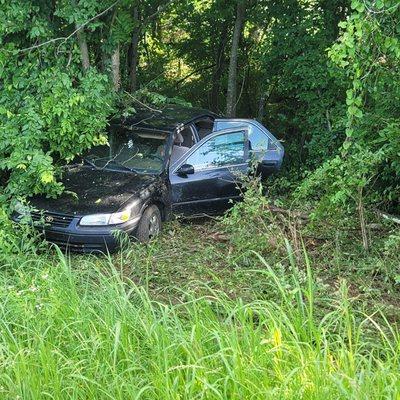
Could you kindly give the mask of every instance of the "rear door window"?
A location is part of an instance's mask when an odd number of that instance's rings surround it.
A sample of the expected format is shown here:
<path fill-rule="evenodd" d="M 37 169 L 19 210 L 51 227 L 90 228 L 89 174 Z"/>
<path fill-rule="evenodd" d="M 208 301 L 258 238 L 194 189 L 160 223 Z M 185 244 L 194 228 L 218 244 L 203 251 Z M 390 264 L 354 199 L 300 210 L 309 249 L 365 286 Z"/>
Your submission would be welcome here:
<path fill-rule="evenodd" d="M 245 149 L 246 133 L 244 129 L 243 131 L 231 132 L 212 137 L 204 143 L 187 158 L 186 163 L 194 166 L 195 170 L 199 170 L 239 165 L 245 163 Z"/>

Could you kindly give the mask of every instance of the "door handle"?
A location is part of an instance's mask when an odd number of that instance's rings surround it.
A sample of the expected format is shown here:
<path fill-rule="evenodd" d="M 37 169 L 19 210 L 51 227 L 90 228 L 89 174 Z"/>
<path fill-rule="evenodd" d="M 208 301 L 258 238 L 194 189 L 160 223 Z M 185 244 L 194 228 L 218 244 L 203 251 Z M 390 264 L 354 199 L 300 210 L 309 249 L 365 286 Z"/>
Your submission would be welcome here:
<path fill-rule="evenodd" d="M 273 167 L 277 165 L 277 162 L 275 161 L 262 161 L 262 166 L 271 167 Z"/>

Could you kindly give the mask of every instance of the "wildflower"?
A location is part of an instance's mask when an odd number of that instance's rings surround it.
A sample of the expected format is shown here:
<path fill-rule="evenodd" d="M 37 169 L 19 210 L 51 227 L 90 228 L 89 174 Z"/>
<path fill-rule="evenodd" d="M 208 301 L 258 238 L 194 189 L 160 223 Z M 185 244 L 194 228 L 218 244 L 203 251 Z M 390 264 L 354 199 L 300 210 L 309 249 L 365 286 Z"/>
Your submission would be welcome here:
<path fill-rule="evenodd" d="M 282 336 L 281 332 L 279 328 L 275 328 L 273 332 L 273 338 L 272 340 L 275 347 L 280 347 L 282 343 Z"/>

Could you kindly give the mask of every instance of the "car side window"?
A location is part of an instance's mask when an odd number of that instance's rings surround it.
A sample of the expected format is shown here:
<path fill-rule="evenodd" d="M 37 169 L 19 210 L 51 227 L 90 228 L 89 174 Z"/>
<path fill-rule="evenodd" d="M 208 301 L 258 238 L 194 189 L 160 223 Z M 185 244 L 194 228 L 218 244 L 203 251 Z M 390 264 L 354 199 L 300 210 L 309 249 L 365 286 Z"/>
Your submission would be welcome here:
<path fill-rule="evenodd" d="M 269 137 L 255 124 L 250 123 L 246 125 L 248 125 L 249 137 L 249 148 L 250 156 L 259 156 L 263 154 L 268 150 L 276 150 L 276 147 Z M 234 127 L 241 123 L 245 124 L 245 122 L 238 121 L 234 120 L 233 121 L 227 120 L 220 120 L 219 123 L 220 129 L 224 129 Z"/>
<path fill-rule="evenodd" d="M 212 137 L 204 143 L 189 156 L 186 161 L 187 164 L 193 165 L 195 171 L 217 167 L 231 166 L 245 163 L 245 141 L 246 135 L 244 129 L 243 131 L 231 132 Z"/>
<path fill-rule="evenodd" d="M 255 126 L 251 126 L 251 128 L 249 131 L 249 151 L 255 153 L 264 152 L 268 149 L 270 140 L 269 140 L 268 136 L 263 133 L 260 129 Z"/>

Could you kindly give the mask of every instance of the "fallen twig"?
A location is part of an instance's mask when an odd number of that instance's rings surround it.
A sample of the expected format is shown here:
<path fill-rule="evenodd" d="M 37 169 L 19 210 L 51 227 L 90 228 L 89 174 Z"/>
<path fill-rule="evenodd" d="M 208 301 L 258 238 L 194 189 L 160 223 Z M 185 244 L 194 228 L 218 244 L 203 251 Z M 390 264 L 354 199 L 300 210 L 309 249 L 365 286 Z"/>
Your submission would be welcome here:
<path fill-rule="evenodd" d="M 376 213 L 380 216 L 387 220 L 388 220 L 397 224 L 400 224 L 400 217 L 394 216 L 387 213 L 383 212 L 379 210 L 376 210 Z"/>
<path fill-rule="evenodd" d="M 288 216 L 291 217 L 302 219 L 306 221 L 310 220 L 310 215 L 299 211 L 294 211 L 271 205 L 266 206 L 270 212 L 283 214 Z"/>

